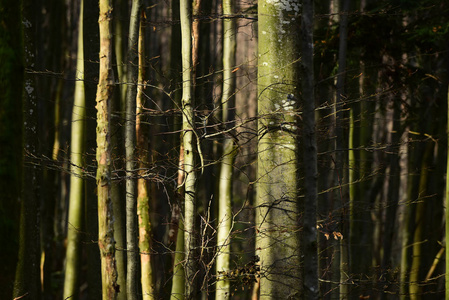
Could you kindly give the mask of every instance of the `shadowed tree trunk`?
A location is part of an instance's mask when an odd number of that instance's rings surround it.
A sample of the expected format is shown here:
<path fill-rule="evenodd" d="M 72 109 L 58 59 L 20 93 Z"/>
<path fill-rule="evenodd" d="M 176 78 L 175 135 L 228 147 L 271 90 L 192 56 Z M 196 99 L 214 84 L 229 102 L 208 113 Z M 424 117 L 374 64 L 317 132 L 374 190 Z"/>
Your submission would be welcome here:
<path fill-rule="evenodd" d="M 339 49 L 338 56 L 338 69 L 335 106 L 336 112 L 336 123 L 335 127 L 336 133 L 336 181 L 339 188 L 336 195 L 337 205 L 341 210 L 341 225 L 340 230 L 344 238 L 348 236 L 348 226 L 347 222 L 348 210 L 347 208 L 349 193 L 347 185 L 349 175 L 347 166 L 348 162 L 348 158 L 346 150 L 348 145 L 347 138 L 347 125 L 343 123 L 346 118 L 344 101 L 345 93 L 344 89 L 345 85 L 346 69 L 347 41 L 348 27 L 348 12 L 350 0 L 344 0 L 341 12 Z M 348 243 L 346 239 L 341 239 L 340 242 L 340 299 L 347 299 L 349 291 L 347 281 L 349 278 L 349 264 Z"/>
<path fill-rule="evenodd" d="M 38 131 L 36 85 L 34 75 L 30 73 L 23 75 L 23 67 L 32 68 L 35 63 L 35 28 L 36 24 L 34 12 L 36 8 L 33 3 L 25 3 L 23 10 L 23 19 L 20 11 L 21 3 L 9 3 L 8 8 L 0 6 L 0 11 L 5 11 L 6 15 L 2 16 L 2 23 L 7 25 L 6 29 L 12 32 L 2 33 L 2 37 L 7 36 L 0 52 L 7 64 L 1 74 L 10 75 L 10 78 L 2 78 L 2 82 L 12 86 L 2 86 L 6 92 L 5 102 L 3 103 L 8 110 L 0 109 L 6 113 L 11 113 L 10 117 L 17 117 L 11 121 L 20 125 L 20 130 L 15 131 L 13 127 L 6 128 L 19 135 L 13 136 L 3 144 L 13 143 L 17 139 L 21 145 L 16 149 L 9 149 L 22 155 L 22 164 L 16 172 L 22 176 L 16 178 L 22 184 L 13 183 L 12 187 L 22 186 L 17 198 L 7 199 L 11 201 L 20 201 L 19 251 L 13 295 L 14 298 L 41 299 L 40 270 L 40 250 L 39 199 L 38 195 L 39 189 L 37 168 L 32 162 L 32 158 L 37 157 L 38 143 L 37 135 Z M 15 115 L 18 111 L 12 106 L 10 101 L 22 102 L 15 108 L 23 108 L 22 115 Z M 10 50 L 7 45 L 19 46 Z M 20 23 L 25 24 L 22 37 L 22 27 Z M 11 91 L 10 88 L 16 88 L 18 91 Z M 11 169 L 7 172 L 12 172 L 13 176 L 15 171 Z M 14 38 L 9 34 L 17 34 Z M 21 52 L 23 44 L 25 52 Z M 23 37 L 24 43 L 19 42 Z M 17 98 L 8 98 L 15 95 Z M 10 190 L 9 185 L 5 190 Z M 7 82 L 11 78 L 13 82 Z M 11 154 L 5 153 L 6 157 Z M 12 233 L 7 233 L 8 237 Z"/>
<path fill-rule="evenodd" d="M 448 252 L 449 246 L 449 209 L 446 209 L 445 212 L 445 230 L 446 242 L 445 240 L 446 246 L 446 252 L 445 256 L 446 258 L 446 262 L 449 262 L 449 250 Z M 448 154 L 446 176 L 446 181 L 445 202 L 445 207 L 448 208 L 449 206 L 449 151 Z M 445 299 L 449 299 L 449 286 L 449 263 L 446 263 L 446 268 L 445 283 L 446 287 L 445 292 Z M 449 124 L 449 87 L 448 89 L 447 99 L 448 105 L 448 111 L 447 115 L 448 119 L 447 120 L 448 124 Z M 447 130 L 448 148 L 449 150 L 449 125 L 448 125 Z"/>
<path fill-rule="evenodd" d="M 317 233 L 317 224 L 316 220 L 317 210 L 317 150 L 315 130 L 316 125 L 315 120 L 315 104 L 314 81 L 313 46 L 313 33 L 314 9 L 312 0 L 304 0 L 302 14 L 302 39 L 301 43 L 302 61 L 302 98 L 304 107 L 303 118 L 303 126 L 304 176 L 305 195 L 304 204 L 304 226 L 303 241 L 304 257 L 308 257 L 304 261 L 304 295 L 305 299 L 318 299 L 319 295 L 318 272 Z"/>

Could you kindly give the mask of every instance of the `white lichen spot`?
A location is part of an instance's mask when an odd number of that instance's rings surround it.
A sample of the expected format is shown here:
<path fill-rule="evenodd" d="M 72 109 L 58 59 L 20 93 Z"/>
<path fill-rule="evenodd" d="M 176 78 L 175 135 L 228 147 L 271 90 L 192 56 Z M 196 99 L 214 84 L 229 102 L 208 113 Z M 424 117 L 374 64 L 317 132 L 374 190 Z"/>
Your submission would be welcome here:
<path fill-rule="evenodd" d="M 274 75 L 274 78 L 277 79 L 280 77 L 278 75 Z"/>
<path fill-rule="evenodd" d="M 24 19 L 23 22 L 22 22 L 25 28 L 30 28 L 32 26 L 31 22 L 26 19 Z"/>
<path fill-rule="evenodd" d="M 262 31 L 262 35 L 263 33 L 264 35 L 268 33 L 266 31 Z"/>
<path fill-rule="evenodd" d="M 32 85 L 31 86 L 31 81 L 27 81 L 25 84 L 25 89 L 29 96 L 33 91 L 34 91 L 34 89 Z"/>
<path fill-rule="evenodd" d="M 279 110 L 280 109 L 280 105 L 276 104 L 274 104 L 276 110 Z"/>
<path fill-rule="evenodd" d="M 268 66 L 268 63 L 267 62 L 263 62 L 262 65 L 264 66 Z"/>
<path fill-rule="evenodd" d="M 29 111 L 30 115 L 33 114 L 33 109 L 30 109 Z"/>
<path fill-rule="evenodd" d="M 274 125 L 274 121 L 270 121 L 269 123 L 270 125 Z"/>

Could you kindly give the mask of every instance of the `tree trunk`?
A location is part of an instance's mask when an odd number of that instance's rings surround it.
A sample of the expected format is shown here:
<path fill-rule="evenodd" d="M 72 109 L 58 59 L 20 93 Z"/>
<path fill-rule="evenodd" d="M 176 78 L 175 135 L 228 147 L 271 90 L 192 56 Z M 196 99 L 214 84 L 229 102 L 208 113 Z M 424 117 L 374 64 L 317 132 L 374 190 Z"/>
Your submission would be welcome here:
<path fill-rule="evenodd" d="M 259 95 L 258 106 L 258 134 L 259 138 L 258 151 L 258 185 L 256 219 L 256 252 L 259 256 L 261 265 L 260 292 L 260 299 L 279 299 L 298 298 L 302 288 L 300 277 L 299 229 L 298 180 L 297 174 L 298 160 L 296 107 L 298 94 L 298 74 L 299 48 L 297 42 L 299 40 L 297 24 L 293 19 L 299 19 L 300 1 L 290 1 L 291 8 L 287 8 L 279 3 L 265 0 L 258 3 L 259 49 L 258 91 Z"/>
<path fill-rule="evenodd" d="M 316 221 L 317 209 L 317 180 L 318 176 L 317 167 L 317 150 L 315 130 L 316 125 L 315 120 L 315 104 L 314 81 L 313 44 L 313 28 L 314 14 L 313 1 L 309 0 L 304 0 L 302 12 L 302 40 L 301 44 L 302 60 L 302 98 L 304 107 L 303 114 L 303 138 L 305 189 L 303 235 L 303 242 L 304 256 L 308 258 L 304 260 L 304 297 L 307 299 L 318 299 L 319 295 L 318 270 L 317 235 Z"/>
<path fill-rule="evenodd" d="M 113 210 L 111 198 L 111 148 L 110 137 L 111 133 L 110 128 L 111 105 L 114 87 L 114 78 L 112 68 L 112 23 L 111 25 L 112 11 L 111 0 L 100 0 L 99 6 L 100 8 L 99 24 L 100 42 L 100 63 L 99 80 L 96 97 L 97 121 L 97 183 L 98 205 L 99 231 L 98 239 L 101 261 L 102 285 L 102 296 L 103 300 L 115 300 L 120 289 L 117 283 L 117 274 L 115 262 L 115 246 L 113 222 Z"/>
<path fill-rule="evenodd" d="M 6 127 L 5 130 L 11 130 L 12 136 L 5 143 L 20 146 L 16 149 L 9 149 L 23 156 L 18 170 L 8 169 L 12 177 L 18 180 L 19 184 L 14 182 L 11 186 L 6 186 L 4 190 L 8 192 L 10 188 L 21 187 L 20 194 L 16 194 L 14 198 L 6 199 L 14 202 L 20 200 L 20 216 L 18 260 L 16 269 L 13 296 L 14 298 L 41 299 L 40 270 L 40 249 L 39 198 L 38 171 L 30 159 L 38 156 L 38 143 L 37 134 L 38 130 L 36 84 L 33 74 L 23 74 L 24 67 L 32 68 L 35 63 L 35 42 L 34 37 L 36 23 L 34 14 L 35 6 L 31 3 L 25 3 L 23 9 L 23 18 L 20 10 L 22 3 L 8 4 L 8 8 L 0 6 L 0 10 L 6 13 L 1 20 L 8 25 L 7 30 L 12 30 L 1 34 L 2 38 L 6 36 L 6 42 L 2 45 L 12 45 L 13 49 L 2 48 L 1 54 L 7 63 L 2 74 L 11 76 L 2 80 L 2 87 L 6 93 L 2 108 L 2 114 L 9 113 L 13 123 L 20 125 L 17 132 L 14 127 Z M 14 107 L 10 105 L 13 101 L 22 103 Z M 15 157 L 9 153 L 5 153 L 7 159 Z M 22 28 L 21 24 L 25 24 L 24 29 L 22 37 Z M 16 139 L 21 144 L 13 144 Z M 11 232 L 7 232 L 5 236 L 11 236 Z M 23 111 L 17 111 L 16 108 L 23 108 Z M 19 40 L 24 38 L 24 44 Z M 17 179 L 14 174 L 20 175 Z M 16 87 L 15 91 L 9 90 Z M 14 159 L 13 163 L 18 162 Z"/>
<path fill-rule="evenodd" d="M 421 278 L 423 259 L 423 249 L 425 225 L 425 214 L 427 203 L 425 199 L 427 192 L 427 186 L 429 178 L 429 163 L 431 160 L 434 148 L 433 142 L 428 142 L 423 157 L 421 161 L 418 193 L 418 197 L 415 201 L 417 201 L 414 218 L 414 229 L 412 232 L 413 237 L 412 252 L 412 258 L 410 270 L 409 290 L 410 294 L 410 299 L 415 300 L 421 299 L 423 290 L 422 282 L 425 278 Z"/>
<path fill-rule="evenodd" d="M 81 0 L 79 17 L 77 67 L 77 75 L 76 79 L 74 101 L 72 113 L 71 144 L 70 158 L 71 162 L 70 186 L 68 220 L 68 226 L 65 273 L 63 299 L 72 298 L 75 300 L 79 298 L 80 273 L 81 259 L 81 232 L 83 231 L 84 177 L 83 171 L 84 167 L 85 142 L 84 133 L 86 115 L 85 111 L 84 74 L 83 18 L 84 2 L 85 1 Z"/>
<path fill-rule="evenodd" d="M 338 71 L 336 91 L 336 103 L 335 107 L 336 111 L 336 170 L 335 175 L 337 176 L 336 181 L 339 187 L 336 198 L 339 199 L 337 206 L 341 208 L 340 233 L 347 238 L 348 227 L 347 220 L 347 205 L 349 194 L 347 186 L 349 176 L 347 167 L 348 159 L 346 154 L 347 144 L 347 133 L 345 129 L 348 127 L 344 124 L 345 116 L 345 105 L 343 100 L 344 93 L 346 70 L 347 41 L 348 27 L 348 12 L 350 0 L 344 0 L 340 22 L 340 34 L 338 58 Z M 344 239 L 340 239 L 340 299 L 347 299 L 349 291 L 347 280 L 349 279 L 349 273 L 348 242 Z"/>
<path fill-rule="evenodd" d="M 139 163 L 137 185 L 137 208 L 139 232 L 139 243 L 141 267 L 141 274 L 142 296 L 144 300 L 148 300 L 155 299 L 153 278 L 152 259 L 152 240 L 153 236 L 150 215 L 150 196 L 148 184 L 148 179 L 144 177 L 149 164 L 148 135 L 148 131 L 146 126 L 144 126 L 144 120 L 143 110 L 145 106 L 144 94 L 145 72 L 145 32 L 146 22 L 144 10 L 141 11 L 140 28 L 138 53 L 139 57 L 139 69 L 138 84 L 136 102 L 136 130 L 137 160 Z"/>
<path fill-rule="evenodd" d="M 135 156 L 134 151 L 136 144 L 136 127 L 135 123 L 136 117 L 136 100 L 138 72 L 138 54 L 139 19 L 141 0 L 134 0 L 132 6 L 129 33 L 127 63 L 127 83 L 130 85 L 127 87 L 126 100 L 125 146 L 126 158 L 126 230 L 127 252 L 127 299 L 132 300 L 137 299 L 138 291 L 138 255 L 137 226 L 136 191 Z"/>
<path fill-rule="evenodd" d="M 233 219 L 232 212 L 232 179 L 233 163 L 236 153 L 237 147 L 231 138 L 226 137 L 223 143 L 223 156 L 221 164 L 219 183 L 217 238 L 217 243 L 218 251 L 216 259 L 216 274 L 218 280 L 216 286 L 216 299 L 231 299 L 230 281 L 219 274 L 229 271 L 230 259 L 231 228 Z M 230 108 L 234 102 L 235 84 L 235 78 L 232 72 L 235 65 L 235 49 L 236 45 L 235 38 L 235 20 L 231 19 L 224 19 L 223 24 L 223 90 L 221 102 L 222 112 L 222 121 L 225 123 L 231 120 Z M 225 0 L 223 3 L 223 16 L 232 15 L 234 6 L 232 0 Z"/>
<path fill-rule="evenodd" d="M 195 298 L 196 286 L 196 275 L 197 266 L 195 260 L 195 248 L 196 244 L 195 237 L 196 194 L 196 177 L 194 151 L 194 117 L 193 108 L 194 106 L 192 94 L 192 64 L 191 53 L 192 49 L 191 30 L 191 2 L 188 0 L 180 0 L 180 11 L 182 46 L 183 91 L 182 100 L 183 130 L 184 164 L 184 170 L 185 174 L 184 189 L 185 202 L 184 207 L 184 243 L 186 259 L 185 264 L 185 273 L 186 295 L 187 299 Z"/>
<path fill-rule="evenodd" d="M 445 287 L 446 285 L 445 294 L 445 299 L 449 300 L 449 262 L 449 250 L 448 252 L 449 246 L 449 208 L 449 194 L 449 152 L 448 152 L 446 176 L 446 180 L 445 203 L 445 208 L 446 206 L 445 215 L 445 234 L 446 238 L 445 243 L 446 247 L 446 255 L 445 253 L 446 260 L 446 264 Z M 449 123 L 449 87 L 448 89 L 447 99 L 448 105 L 447 122 Z M 447 126 L 448 150 L 449 148 L 449 125 Z"/>

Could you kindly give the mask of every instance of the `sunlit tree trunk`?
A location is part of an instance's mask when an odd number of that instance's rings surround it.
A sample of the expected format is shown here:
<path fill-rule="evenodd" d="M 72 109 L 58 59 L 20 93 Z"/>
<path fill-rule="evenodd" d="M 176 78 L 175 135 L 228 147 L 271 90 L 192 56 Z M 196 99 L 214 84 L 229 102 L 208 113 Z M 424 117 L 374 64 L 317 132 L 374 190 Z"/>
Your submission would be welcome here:
<path fill-rule="evenodd" d="M 136 128 L 135 122 L 136 118 L 136 100 L 137 88 L 138 66 L 138 54 L 139 19 L 141 0 L 134 0 L 132 6 L 129 33 L 127 63 L 127 82 L 128 84 L 126 96 L 126 114 L 125 133 L 126 171 L 126 218 L 127 264 L 127 300 L 137 299 L 138 291 L 138 255 L 137 226 L 136 178 L 135 170 L 136 162 L 135 164 Z"/>
<path fill-rule="evenodd" d="M 150 196 L 148 183 L 148 179 L 144 177 L 149 164 L 148 143 L 148 132 L 147 128 L 144 124 L 143 110 L 145 106 L 144 93 L 145 75 L 145 32 L 146 22 L 144 9 L 141 12 L 138 54 L 139 56 L 139 68 L 138 83 L 136 103 L 136 139 L 138 167 L 137 192 L 137 207 L 139 234 L 139 242 L 141 269 L 141 274 L 142 296 L 144 300 L 148 300 L 155 299 L 154 290 L 152 262 L 151 256 L 152 248 L 152 229 L 150 215 Z"/>
<path fill-rule="evenodd" d="M 115 262 L 115 246 L 113 222 L 113 210 L 111 198 L 111 148 L 110 137 L 111 133 L 110 128 L 111 105 L 114 87 L 114 78 L 112 68 L 112 26 L 111 22 L 112 14 L 112 9 L 111 0 L 100 0 L 99 4 L 100 10 L 99 22 L 100 44 L 100 62 L 99 81 L 97 89 L 96 101 L 97 117 L 97 183 L 99 228 L 98 241 L 100 251 L 101 263 L 102 285 L 102 296 L 103 300 L 115 300 L 120 288 L 117 284 L 117 274 Z"/>
<path fill-rule="evenodd" d="M 184 189 L 184 202 L 184 243 L 186 259 L 184 267 L 185 269 L 185 275 L 186 297 L 191 298 L 195 294 L 196 280 L 196 276 L 195 247 L 196 243 L 195 238 L 196 191 L 195 185 L 196 183 L 196 177 L 194 151 L 194 121 L 192 89 L 192 61 L 191 56 L 192 50 L 191 23 L 191 2 L 188 0 L 180 0 L 180 7 L 181 32 L 182 40 L 182 72 L 183 83 L 182 106 L 183 124 L 184 170 L 185 174 Z"/>
<path fill-rule="evenodd" d="M 219 183 L 217 239 L 217 243 L 218 251 L 216 259 L 216 274 L 218 280 L 216 286 L 216 299 L 230 299 L 230 281 L 220 274 L 229 271 L 231 244 L 232 208 L 232 179 L 233 163 L 236 153 L 236 147 L 233 141 L 230 137 L 226 137 L 223 143 L 223 156 L 221 164 Z M 235 78 L 232 72 L 235 65 L 235 21 L 232 19 L 224 19 L 223 24 L 223 88 L 221 104 L 222 108 L 222 121 L 226 122 L 230 121 L 231 114 L 229 109 L 233 102 L 235 90 Z M 223 15 L 228 16 L 232 15 L 234 6 L 232 0 L 223 0 Z"/>
<path fill-rule="evenodd" d="M 81 256 L 81 233 L 83 229 L 84 180 L 83 176 L 85 144 L 84 132 L 86 114 L 85 109 L 84 78 L 84 72 L 83 19 L 84 1 L 81 0 L 78 35 L 77 68 L 74 101 L 72 113 L 71 141 L 70 150 L 71 170 L 68 219 L 68 226 L 66 256 L 66 263 L 65 270 L 63 299 L 68 298 L 79 299 L 79 294 Z"/>
<path fill-rule="evenodd" d="M 289 1 L 289 8 L 279 2 L 264 0 L 258 2 L 258 30 L 259 34 L 258 49 L 259 56 L 258 61 L 258 140 L 258 158 L 256 228 L 256 253 L 260 258 L 261 269 L 260 286 L 260 299 L 279 299 L 298 298 L 301 291 L 299 245 L 299 228 L 298 179 L 297 175 L 298 159 L 296 107 L 298 95 L 298 60 L 299 56 L 297 18 L 299 19 L 300 1 Z"/>

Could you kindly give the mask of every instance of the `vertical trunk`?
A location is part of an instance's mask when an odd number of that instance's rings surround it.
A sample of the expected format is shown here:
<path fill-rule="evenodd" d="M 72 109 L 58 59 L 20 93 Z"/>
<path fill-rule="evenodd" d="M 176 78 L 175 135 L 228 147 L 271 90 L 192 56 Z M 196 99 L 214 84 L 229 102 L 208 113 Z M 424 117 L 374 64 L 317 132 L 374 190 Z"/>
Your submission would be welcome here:
<path fill-rule="evenodd" d="M 340 187 L 336 198 L 339 199 L 337 207 L 341 207 L 341 220 L 340 230 L 344 237 L 347 237 L 348 226 L 347 221 L 347 212 L 348 190 L 347 185 L 349 176 L 347 166 L 348 158 L 346 154 L 347 144 L 347 134 L 345 128 L 344 120 L 346 119 L 344 98 L 344 93 L 346 70 L 347 36 L 348 32 L 348 12 L 350 0 L 344 0 L 340 22 L 340 35 L 338 61 L 338 71 L 336 91 L 336 101 L 335 105 L 336 113 L 336 123 L 335 127 L 336 133 L 336 181 Z M 340 239 L 340 299 L 347 299 L 349 291 L 347 282 L 349 274 L 348 242 L 344 239 Z"/>
<path fill-rule="evenodd" d="M 96 133 L 95 118 L 95 110 L 91 108 L 95 107 L 95 100 L 96 84 L 94 78 L 98 78 L 98 66 L 99 40 L 98 25 L 99 7 L 97 2 L 91 1 L 85 1 L 83 4 L 84 10 L 83 25 L 84 37 L 83 44 L 89 47 L 84 47 L 84 87 L 86 111 L 85 136 L 85 141 L 86 157 L 83 163 L 88 163 L 94 154 L 96 144 L 95 137 Z M 84 185 L 85 202 L 84 223 L 84 227 L 88 235 L 84 235 L 83 243 L 86 250 L 87 262 L 88 268 L 85 277 L 88 287 L 87 292 L 89 300 L 96 300 L 101 299 L 101 263 L 99 259 L 100 255 L 98 246 L 90 241 L 98 240 L 98 208 L 95 191 L 96 183 L 94 180 L 85 180 Z M 118 233 L 114 230 L 114 237 Z M 120 247 L 117 242 L 116 247 Z M 123 288 L 118 281 L 117 283 Z M 118 280 L 120 276 L 118 272 Z"/>
<path fill-rule="evenodd" d="M 36 23 L 34 19 L 34 4 L 25 2 L 23 18 L 20 10 L 21 2 L 14 4 L 8 3 L 8 7 L 0 6 L 0 10 L 6 14 L 2 16 L 3 23 L 8 25 L 5 29 L 12 32 L 1 32 L 2 38 L 6 37 L 3 45 L 12 45 L 13 49 L 3 48 L 0 54 L 7 64 L 1 74 L 7 75 L 11 77 L 2 79 L 2 87 L 6 92 L 5 103 L 5 108 L 2 105 L 2 114 L 10 113 L 11 121 L 21 126 L 17 129 L 5 126 L 7 130 L 12 130 L 11 134 L 18 134 L 18 136 L 13 135 L 3 144 L 14 143 L 17 139 L 21 145 L 16 149 L 9 149 L 22 155 L 22 163 L 17 171 L 10 169 L 6 171 L 21 175 L 17 178 L 20 184 L 12 183 L 12 187 L 21 187 L 21 191 L 8 201 L 20 201 L 19 247 L 13 298 L 41 299 L 40 274 L 40 250 L 38 176 L 37 168 L 28 160 L 32 157 L 37 157 L 38 144 L 37 135 L 37 108 L 36 85 L 32 74 L 23 75 L 23 66 L 30 69 L 35 63 L 35 54 L 34 35 Z M 15 108 L 23 108 L 23 111 L 17 111 L 11 104 L 15 101 L 22 103 Z M 23 37 L 21 23 L 26 24 Z M 8 191 L 10 187 L 6 186 L 4 191 Z M 24 49 L 21 41 L 24 37 Z M 16 91 L 9 90 L 16 87 Z M 6 107 L 10 111 L 3 111 Z M 19 112 L 24 115 L 15 115 Z M 6 234 L 11 237 L 11 232 Z M 9 153 L 3 153 L 8 157 Z M 7 86 L 3 86 L 4 81 Z M 7 81 L 11 78 L 12 82 Z"/>
<path fill-rule="evenodd" d="M 192 24 L 192 58 L 191 56 L 192 62 L 192 83 L 193 89 L 196 85 L 196 73 L 197 67 L 199 63 L 199 58 L 200 34 L 200 17 L 199 17 L 201 6 L 201 0 L 192 0 L 192 19 L 193 17 Z"/>
<path fill-rule="evenodd" d="M 183 266 L 183 262 L 185 257 L 184 252 L 184 228 L 180 217 L 182 202 L 181 197 L 177 198 L 173 206 L 169 233 L 171 238 L 175 243 L 175 252 L 173 262 L 173 274 L 171 294 L 171 300 L 180 300 L 184 299 L 185 287 L 185 274 Z M 170 51 L 170 79 L 175 82 L 174 86 L 175 90 L 173 98 L 175 107 L 181 107 L 181 89 L 177 88 L 177 84 L 181 68 L 181 61 L 179 54 L 181 51 L 181 30 L 179 24 L 174 23 L 172 27 Z M 178 188 L 184 183 L 182 133 L 180 138 L 176 135 L 173 136 L 173 145 L 179 145 L 179 159 L 178 182 Z M 172 0 L 171 7 L 171 14 L 173 19 L 180 18 L 180 4 L 179 0 Z M 179 117 L 175 116 L 173 128 L 174 131 L 179 130 L 181 122 Z M 180 194 L 184 193 L 181 187 L 176 193 Z"/>
<path fill-rule="evenodd" d="M 229 271 L 232 216 L 232 177 L 233 163 L 236 153 L 236 147 L 231 139 L 228 137 L 224 139 L 223 148 L 223 158 L 221 165 L 219 184 L 219 198 L 217 234 L 217 243 L 218 251 L 216 261 L 216 271 L 218 280 L 216 287 L 216 299 L 230 299 L 230 281 L 220 277 L 220 273 Z M 223 24 L 223 90 L 221 102 L 222 110 L 222 121 L 225 122 L 231 120 L 229 110 L 233 102 L 235 89 L 235 78 L 233 75 L 232 70 L 235 65 L 235 21 L 232 19 L 224 19 Z M 232 0 L 223 0 L 223 15 L 225 16 L 233 14 L 233 4 Z"/>
<path fill-rule="evenodd" d="M 79 299 L 79 292 L 81 257 L 81 233 L 83 229 L 83 218 L 84 180 L 82 171 L 84 167 L 83 156 L 85 151 L 84 142 L 85 112 L 84 74 L 83 19 L 83 0 L 81 0 L 79 22 L 77 60 L 77 76 L 75 86 L 75 91 L 72 115 L 71 142 L 70 160 L 71 158 L 71 170 L 68 219 L 68 226 L 66 256 L 66 263 L 65 270 L 63 299 L 68 298 Z"/>
<path fill-rule="evenodd" d="M 195 188 L 196 178 L 194 151 L 194 116 L 193 109 L 194 105 L 192 97 L 192 76 L 191 72 L 192 62 L 191 55 L 192 51 L 191 26 L 191 4 L 189 0 L 180 0 L 180 7 L 181 32 L 182 42 L 182 62 L 183 86 L 182 101 L 184 162 L 183 168 L 185 173 L 184 190 L 185 201 L 184 208 L 184 243 L 186 259 L 185 264 L 185 273 L 186 297 L 189 299 L 194 297 L 196 283 L 196 266 L 194 254 L 196 244 L 195 239 L 196 192 Z"/>
<path fill-rule="evenodd" d="M 225 139 L 223 147 L 223 158 L 221 164 L 219 188 L 219 198 L 217 234 L 217 243 L 218 251 L 216 259 L 216 270 L 218 280 L 216 286 L 216 295 L 215 299 L 231 299 L 230 286 L 230 281 L 219 274 L 229 271 L 231 245 L 231 231 L 233 218 L 232 211 L 232 177 L 233 163 L 236 153 L 237 148 L 232 139 Z"/>
<path fill-rule="evenodd" d="M 388 182 L 387 203 L 385 221 L 385 226 L 383 240 L 383 253 L 381 269 L 383 273 L 393 266 L 391 266 L 391 260 L 393 241 L 393 237 L 396 226 L 396 216 L 399 200 L 400 174 L 400 153 L 395 151 L 390 156 L 390 160 L 389 164 L 390 166 Z M 400 103 L 393 103 L 393 125 L 391 135 L 391 145 L 398 145 L 400 137 Z M 385 292 L 381 297 L 386 297 Z"/>
<path fill-rule="evenodd" d="M 111 0 L 101 0 L 99 4 L 100 10 L 99 15 L 100 51 L 100 63 L 99 80 L 96 98 L 97 120 L 97 183 L 99 230 L 98 240 L 101 260 L 102 288 L 102 298 L 105 300 L 115 300 L 120 289 L 117 283 L 117 274 L 115 262 L 115 245 L 113 223 L 113 210 L 111 198 L 111 159 L 110 128 L 111 104 L 113 95 L 114 83 L 114 78 L 112 70 L 112 23 L 111 25 L 112 11 Z"/>
<path fill-rule="evenodd" d="M 449 262 L 449 253 L 448 248 L 449 250 L 449 208 L 449 194 L 449 152 L 447 153 L 448 157 L 447 161 L 446 180 L 445 203 L 446 210 L 445 211 L 445 229 L 446 241 L 445 239 L 446 247 L 446 255 L 445 253 L 446 260 L 446 264 L 445 287 L 446 285 L 445 294 L 445 299 L 449 300 Z M 448 105 L 447 120 L 448 124 L 447 129 L 448 147 L 447 147 L 449 150 L 449 87 L 448 89 L 447 99 Z"/>
<path fill-rule="evenodd" d="M 137 228 L 136 191 L 135 158 L 134 156 L 136 128 L 135 124 L 136 114 L 136 100 L 137 88 L 138 66 L 138 54 L 139 19 L 141 0 L 133 0 L 132 5 L 129 32 L 127 64 L 127 81 L 128 85 L 126 95 L 126 114 L 125 133 L 126 171 L 126 224 L 127 258 L 127 300 L 137 299 L 138 291 L 138 261 Z"/>
<path fill-rule="evenodd" d="M 127 26 L 128 6 L 129 1 L 123 0 L 114 0 L 114 4 L 113 4 L 116 9 L 114 9 L 114 47 L 117 64 L 117 70 L 118 76 L 117 80 L 121 83 L 120 86 L 119 97 L 120 107 L 124 107 L 128 85 L 126 84 L 127 64 L 125 64 L 125 58 L 124 49 L 128 48 L 124 40 L 124 30 Z"/>
<path fill-rule="evenodd" d="M 298 84 L 297 72 L 298 68 L 298 31 L 297 24 L 293 19 L 299 18 L 300 1 L 289 1 L 290 8 L 278 2 L 265 0 L 258 3 L 259 43 L 258 98 L 258 135 L 259 139 L 258 150 L 258 181 L 256 220 L 256 253 L 260 258 L 261 267 L 260 294 L 260 299 L 279 299 L 298 298 L 301 292 L 302 287 L 299 268 L 300 261 L 299 244 L 299 220 L 297 172 L 298 153 L 297 140 L 297 122 L 295 110 L 297 106 Z"/>
<path fill-rule="evenodd" d="M 415 212 L 412 251 L 412 260 L 410 270 L 410 284 L 409 282 L 410 299 L 415 300 L 421 299 L 423 288 L 421 281 L 424 278 L 421 278 L 423 259 L 424 254 L 422 252 L 425 224 L 425 213 L 427 202 L 425 199 L 427 186 L 429 177 L 428 170 L 429 166 L 429 162 L 432 156 L 432 151 L 434 150 L 433 143 L 429 142 L 428 143 L 421 163 L 418 196 Z"/>
<path fill-rule="evenodd" d="M 176 239 L 176 245 L 173 263 L 173 277 L 171 293 L 171 300 L 180 300 L 184 299 L 185 295 L 185 275 L 183 263 L 185 258 L 184 247 L 184 229 L 183 222 L 180 217 L 181 199 L 176 199 L 173 207 L 171 223 L 174 231 L 173 235 Z M 184 166 L 184 157 L 182 143 L 182 139 L 181 142 L 178 175 L 177 184 L 178 186 L 177 195 L 182 195 L 184 191 L 183 184 L 185 179 Z"/>
<path fill-rule="evenodd" d="M 317 235 L 316 223 L 317 205 L 317 150 L 315 130 L 315 104 L 314 81 L 313 44 L 313 39 L 314 9 L 312 0 L 304 0 L 303 4 L 301 29 L 302 33 L 301 49 L 302 57 L 302 98 L 304 107 L 303 118 L 303 137 L 304 165 L 305 187 L 303 237 L 303 241 L 304 257 L 308 257 L 304 261 L 304 297 L 307 299 L 318 299 L 319 295 L 318 272 Z"/>
<path fill-rule="evenodd" d="M 136 131 L 137 161 L 139 161 L 137 187 L 137 208 L 139 232 L 139 243 L 141 267 L 141 282 L 143 299 L 148 300 L 155 299 L 153 279 L 153 274 L 151 254 L 152 248 L 152 229 L 150 215 L 150 202 L 148 182 L 144 175 L 149 162 L 148 147 L 148 132 L 147 127 L 143 125 L 144 119 L 142 112 L 145 105 L 144 97 L 143 93 L 145 80 L 145 25 L 146 20 L 144 10 L 141 13 L 138 53 L 139 57 L 139 68 L 138 83 L 136 103 Z"/>

